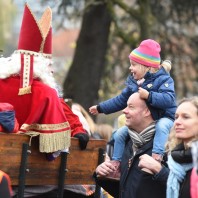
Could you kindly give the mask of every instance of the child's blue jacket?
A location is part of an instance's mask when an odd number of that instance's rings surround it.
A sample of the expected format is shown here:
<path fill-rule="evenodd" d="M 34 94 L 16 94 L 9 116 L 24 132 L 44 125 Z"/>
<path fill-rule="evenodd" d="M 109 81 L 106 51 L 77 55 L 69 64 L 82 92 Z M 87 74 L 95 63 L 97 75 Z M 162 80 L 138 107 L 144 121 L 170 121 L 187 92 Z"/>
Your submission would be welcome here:
<path fill-rule="evenodd" d="M 149 96 L 146 102 L 149 108 L 154 119 L 155 120 L 157 120 L 163 117 L 167 117 L 173 120 L 174 120 L 174 116 L 176 109 L 176 96 L 174 88 L 174 82 L 170 75 L 165 71 L 163 67 L 158 71 L 159 72 L 153 73 L 147 72 L 145 76 L 144 77 L 145 80 L 141 86 L 141 87 L 145 89 L 149 92 Z M 127 101 L 131 94 L 137 92 L 138 90 L 138 85 L 136 81 L 131 75 L 129 75 L 126 81 L 126 87 L 122 90 L 121 94 L 117 96 L 100 103 L 99 102 L 98 111 L 101 113 L 108 114 L 116 112 L 124 109 L 127 105 Z"/>

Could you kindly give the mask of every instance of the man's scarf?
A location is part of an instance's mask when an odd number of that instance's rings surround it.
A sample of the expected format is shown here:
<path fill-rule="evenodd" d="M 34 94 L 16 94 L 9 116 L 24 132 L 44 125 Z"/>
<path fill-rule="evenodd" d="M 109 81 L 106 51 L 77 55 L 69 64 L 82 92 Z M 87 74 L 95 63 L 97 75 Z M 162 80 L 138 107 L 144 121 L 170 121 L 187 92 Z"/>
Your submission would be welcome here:
<path fill-rule="evenodd" d="M 142 131 L 143 132 L 138 133 L 134 130 L 133 129 L 129 129 L 129 134 L 131 139 L 133 143 L 133 145 L 135 148 L 139 148 L 141 147 L 152 139 L 154 135 L 155 131 L 155 122 L 152 123 L 152 124 L 147 127 L 147 128 Z"/>
<path fill-rule="evenodd" d="M 168 178 L 167 185 L 167 198 L 178 198 L 179 196 L 180 184 L 183 180 L 185 176 L 187 171 L 191 169 L 192 169 L 193 165 L 192 163 L 186 163 L 180 164 L 174 161 L 171 155 L 169 155 L 168 158 L 168 164 L 170 171 Z"/>

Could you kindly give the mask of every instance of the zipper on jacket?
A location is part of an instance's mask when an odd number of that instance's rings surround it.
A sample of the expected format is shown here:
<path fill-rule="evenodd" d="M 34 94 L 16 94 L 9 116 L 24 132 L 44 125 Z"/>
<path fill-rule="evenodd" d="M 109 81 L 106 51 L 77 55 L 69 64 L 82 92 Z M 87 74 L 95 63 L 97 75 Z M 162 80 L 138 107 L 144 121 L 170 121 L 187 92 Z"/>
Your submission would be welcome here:
<path fill-rule="evenodd" d="M 128 170 L 129 170 L 133 161 L 134 156 L 130 158 L 129 157 L 128 164 Z"/>

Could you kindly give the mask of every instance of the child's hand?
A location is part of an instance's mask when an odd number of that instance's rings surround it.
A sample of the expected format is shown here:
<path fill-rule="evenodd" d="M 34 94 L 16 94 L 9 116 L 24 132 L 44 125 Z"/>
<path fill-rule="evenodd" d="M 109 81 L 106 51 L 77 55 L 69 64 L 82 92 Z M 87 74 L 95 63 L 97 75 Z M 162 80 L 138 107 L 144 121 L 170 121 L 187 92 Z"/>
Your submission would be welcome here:
<path fill-rule="evenodd" d="M 147 90 L 140 87 L 139 86 L 138 93 L 140 94 L 140 98 L 143 99 L 148 99 L 149 93 Z"/>
<path fill-rule="evenodd" d="M 100 112 L 97 111 L 97 105 L 95 105 L 89 108 L 89 112 L 94 115 L 96 115 Z"/>
<path fill-rule="evenodd" d="M 152 157 L 156 160 L 160 162 L 162 162 L 163 158 L 163 156 L 159 154 L 153 153 L 152 152 Z"/>

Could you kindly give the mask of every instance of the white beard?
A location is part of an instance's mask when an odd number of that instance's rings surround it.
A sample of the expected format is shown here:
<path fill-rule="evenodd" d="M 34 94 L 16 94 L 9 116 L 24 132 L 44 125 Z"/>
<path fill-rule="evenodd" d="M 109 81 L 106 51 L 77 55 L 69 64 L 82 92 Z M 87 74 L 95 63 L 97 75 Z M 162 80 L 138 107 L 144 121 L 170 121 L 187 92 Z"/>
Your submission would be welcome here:
<path fill-rule="evenodd" d="M 41 56 L 34 56 L 33 76 L 33 78 L 38 78 L 45 84 L 57 90 L 57 85 L 54 78 L 52 73 L 49 68 L 50 63 L 51 65 L 52 60 L 51 60 L 40 55 Z M 3 58 L 5 57 L 0 58 L 0 79 L 5 79 L 11 76 L 12 75 L 19 75 L 20 73 L 21 63 L 20 54 L 13 53 L 10 57 L 6 58 Z"/>

